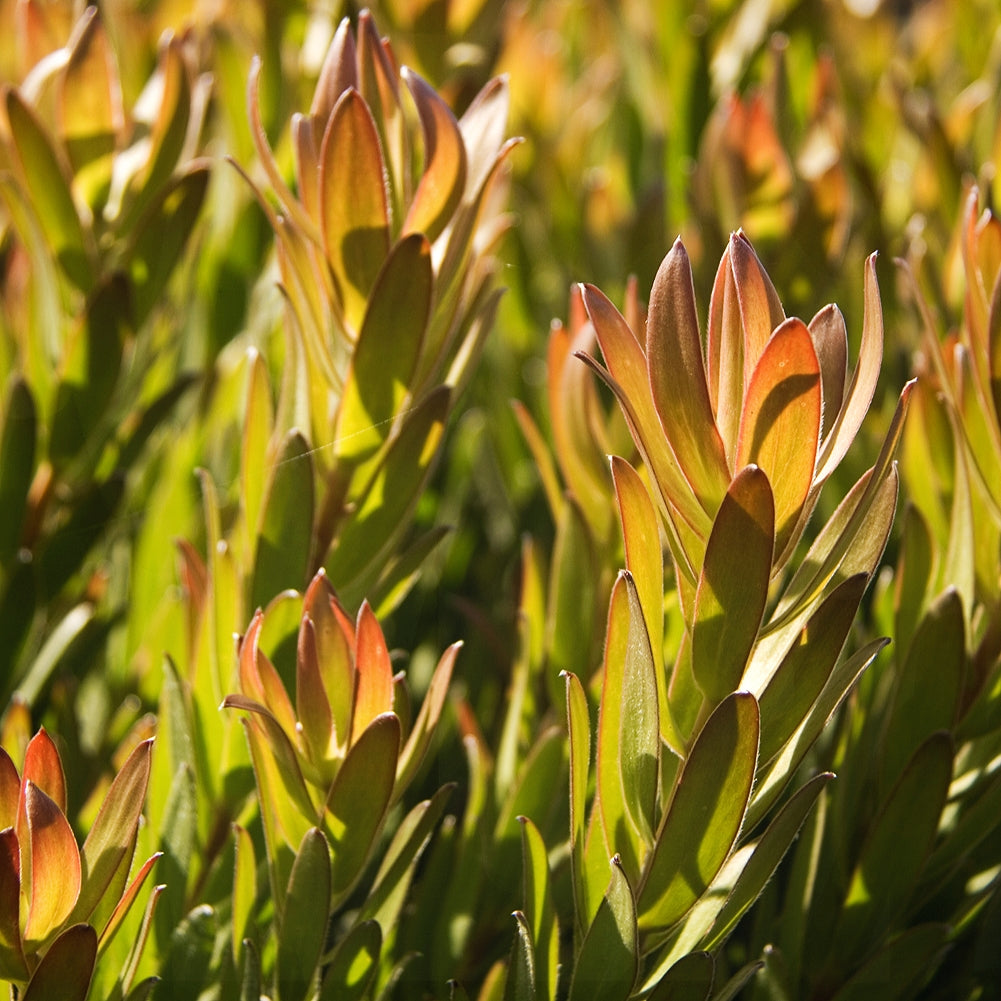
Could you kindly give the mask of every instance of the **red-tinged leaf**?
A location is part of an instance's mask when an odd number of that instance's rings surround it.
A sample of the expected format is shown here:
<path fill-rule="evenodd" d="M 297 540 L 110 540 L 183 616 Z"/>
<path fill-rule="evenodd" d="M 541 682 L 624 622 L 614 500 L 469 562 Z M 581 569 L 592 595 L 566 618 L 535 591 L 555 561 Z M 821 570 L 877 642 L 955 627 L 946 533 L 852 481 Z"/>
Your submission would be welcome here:
<path fill-rule="evenodd" d="M 24 799 L 28 844 L 31 857 L 28 912 L 23 937 L 26 946 L 33 947 L 45 940 L 63 924 L 73 911 L 80 891 L 81 879 L 80 853 L 70 825 L 56 803 L 30 780 L 24 780 Z"/>
<path fill-rule="evenodd" d="M 320 201 L 324 247 L 341 295 L 346 320 L 351 330 L 359 331 L 365 312 L 366 304 L 390 248 L 390 230 L 383 156 L 372 115 L 358 91 L 349 89 L 338 100 L 323 137 L 320 158 Z"/>
<path fill-rule="evenodd" d="M 161 858 L 163 853 L 158 852 L 145 861 L 119 898 L 100 935 L 100 945 L 102 950 L 106 948 L 120 928 L 135 902 L 139 893 L 153 869 L 157 861 Z"/>
<path fill-rule="evenodd" d="M 358 88 L 357 66 L 357 49 L 349 18 L 343 17 L 330 43 L 320 71 L 310 108 L 310 115 L 321 123 L 325 123 L 329 118 L 340 97 L 348 88 Z"/>
<path fill-rule="evenodd" d="M 619 765 L 624 801 L 627 812 L 646 849 L 651 848 L 656 824 L 655 810 L 659 780 L 660 730 L 658 715 L 658 687 L 656 677 L 660 670 L 659 659 L 654 659 L 636 586 L 629 571 L 622 571 L 628 603 L 629 622 L 622 682 L 619 751 Z"/>
<path fill-rule="evenodd" d="M 494 77 L 480 90 L 458 122 L 468 156 L 466 186 L 467 196 L 473 196 L 482 186 L 490 175 L 499 153 L 504 143 L 510 105 L 510 91 L 507 76 Z"/>
<path fill-rule="evenodd" d="M 400 726 L 398 718 L 391 712 L 376 717 L 354 742 L 343 762 L 328 797 L 324 818 L 324 829 L 329 839 L 333 861 L 332 878 L 332 899 L 335 905 L 344 899 L 361 874 L 380 831 L 393 792 L 400 741 Z"/>
<path fill-rule="evenodd" d="M 822 438 L 825 442 L 843 405 L 847 382 L 848 340 L 844 318 L 837 306 L 830 304 L 819 311 L 809 323 L 809 329 L 817 356 L 821 372 L 823 407 L 823 423 Z"/>
<path fill-rule="evenodd" d="M 551 516 L 554 521 L 558 518 L 563 502 L 563 491 L 550 448 L 538 426 L 532 418 L 529 408 L 520 400 L 511 400 L 511 406 L 520 429 L 531 454 L 536 473 L 540 481 L 549 506 Z"/>
<path fill-rule="evenodd" d="M 774 286 L 744 233 L 739 231 L 730 239 L 731 261 L 743 335 L 742 351 L 744 384 L 748 382 L 773 332 L 786 319 L 784 311 Z"/>
<path fill-rule="evenodd" d="M 140 816 L 145 802 L 150 774 L 152 739 L 141 742 L 130 755 L 110 786 L 81 850 L 81 891 L 74 914 L 75 921 L 87 921 L 108 895 L 116 899 L 125 885 L 133 858 Z"/>
<path fill-rule="evenodd" d="M 664 438 L 651 394 L 643 350 L 621 314 L 596 287 L 585 285 L 582 289 L 583 300 L 594 327 L 608 370 L 585 354 L 579 355 L 603 378 L 618 400 L 629 428 L 659 492 L 665 511 L 672 507 L 702 538 L 707 538 L 711 527 L 711 520 L 694 495 L 691 487 L 680 473 L 677 462 Z M 695 578 L 692 561 L 675 531 L 669 537 L 680 569 L 694 584 Z M 670 534 L 674 526 L 669 519 L 667 525 Z"/>
<path fill-rule="evenodd" d="M 76 924 L 67 929 L 52 943 L 34 972 L 22 996 L 22 1001 L 85 1001 L 89 990 L 97 955 L 97 936 L 94 928 L 84 924 Z"/>
<path fill-rule="evenodd" d="M 401 751 L 398 764 L 394 800 L 406 790 L 415 777 L 433 738 L 445 704 L 455 663 L 463 644 L 459 641 L 450 645 L 441 656 L 433 674 L 416 720 Z"/>
<path fill-rule="evenodd" d="M 5 87 L 2 92 L 12 146 L 19 168 L 19 176 L 46 240 L 48 246 L 70 281 L 83 291 L 89 291 L 94 281 L 92 255 L 70 187 L 70 168 L 55 148 L 35 112 L 15 88 Z"/>
<path fill-rule="evenodd" d="M 0 962 L 6 975 L 27 980 L 28 972 L 22 949 L 19 917 L 20 913 L 20 850 L 18 840 L 13 828 L 6 826 L 0 830 Z"/>
<path fill-rule="evenodd" d="M 759 701 L 761 710 L 761 734 L 759 755 L 762 763 L 768 763 L 795 732 L 826 685 L 848 636 L 868 580 L 867 574 L 856 574 L 841 583 L 815 611 L 763 686 Z"/>
<path fill-rule="evenodd" d="M 241 686 L 244 694 L 264 705 L 277 724 L 289 735 L 296 731 L 296 718 L 294 708 L 280 676 L 268 657 L 260 648 L 259 644 L 261 631 L 265 624 L 264 613 L 257 611 L 240 647 L 240 666 Z M 246 683 L 245 678 L 250 678 L 250 685 Z"/>
<path fill-rule="evenodd" d="M 313 626 L 318 668 L 324 692 L 328 701 L 332 727 L 334 746 L 342 750 L 346 748 L 350 736 L 352 708 L 354 693 L 354 666 L 353 651 L 355 644 L 354 625 L 340 606 L 325 572 L 321 569 L 314 577 L 307 589 L 303 604 L 304 616 L 310 616 Z"/>
<path fill-rule="evenodd" d="M 351 733 L 352 744 L 377 716 L 391 711 L 393 704 L 393 671 L 388 649 L 382 629 L 366 600 L 359 611 L 357 624 L 356 671 L 354 706 Z"/>
<path fill-rule="evenodd" d="M 9 827 L 13 827 L 17 821 L 18 809 L 21 793 L 21 781 L 16 768 L 6 749 L 0 746 L 0 830 Z"/>
<path fill-rule="evenodd" d="M 627 871 L 637 879 L 643 854 L 638 831 L 630 822 L 622 784 L 621 761 L 621 742 L 623 729 L 628 723 L 624 717 L 622 700 L 626 660 L 629 648 L 630 610 L 626 579 L 621 573 L 615 583 L 610 599 L 605 642 L 601 701 L 599 710 L 596 761 L 597 801 L 606 848 L 621 856 Z"/>
<path fill-rule="evenodd" d="M 316 768 L 323 772 L 325 763 L 332 757 L 336 747 L 336 737 L 329 702 L 320 671 L 315 628 L 308 615 L 303 615 L 298 634 L 296 665 L 296 711 L 308 757 Z"/>
<path fill-rule="evenodd" d="M 387 439 L 410 391 L 412 379 L 422 347 L 430 312 L 434 279 L 430 245 L 422 234 L 412 234 L 394 245 L 375 281 L 355 348 L 350 370 L 343 392 L 336 429 L 336 454 L 351 462 L 360 462 L 374 454 Z"/>
<path fill-rule="evenodd" d="M 655 506 L 641 477 L 626 460 L 614 455 L 610 461 L 624 543 L 626 567 L 632 576 L 639 599 L 655 662 L 660 663 L 664 644 L 664 582 L 663 553 L 660 542 L 659 521 Z M 662 738 L 672 746 L 680 749 L 679 739 L 672 728 L 668 704 L 665 672 L 659 667 L 656 672 L 659 720 Z"/>
<path fill-rule="evenodd" d="M 733 465 L 744 392 L 743 334 L 739 304 L 731 259 L 734 240 L 733 235 L 725 250 L 716 273 L 710 301 L 706 349 L 707 385 L 715 419 L 723 443 L 728 465 Z"/>
<path fill-rule="evenodd" d="M 679 238 L 660 266 L 652 287 L 647 323 L 646 348 L 651 394 L 661 425 L 686 479 L 705 512 L 712 518 L 725 492 L 730 478 L 723 446 L 711 406 L 702 351 L 691 267 L 684 247 Z"/>
<path fill-rule="evenodd" d="M 771 488 L 767 476 L 757 466 L 747 466 L 736 475 L 720 506 L 709 541 L 696 595 L 692 640 L 692 669 L 697 683 L 713 707 L 739 687 L 761 623 L 767 599 L 774 544 L 774 508 Z"/>
<path fill-rule="evenodd" d="M 575 937 L 584 935 L 586 916 L 592 912 L 588 902 L 588 883 L 586 878 L 585 857 L 586 808 L 589 779 L 591 743 L 590 717 L 585 692 L 577 676 L 569 672 L 564 672 L 568 734 L 570 747 L 570 843 L 574 912 L 576 920 Z"/>
<path fill-rule="evenodd" d="M 608 888 L 595 916 L 581 944 L 574 968 L 569 993 L 570 1001 L 624 1001 L 631 996 L 639 968 L 639 949 L 636 912 L 633 893 L 618 855 L 611 858 L 612 875 Z"/>
<path fill-rule="evenodd" d="M 400 73 L 414 100 L 422 128 L 424 143 L 424 170 L 404 222 L 403 233 L 421 232 L 433 243 L 444 229 L 461 201 L 466 185 L 466 151 L 461 131 L 452 112 L 433 88 L 416 73 L 405 67 Z"/>
<path fill-rule="evenodd" d="M 754 463 L 763 470 L 772 486 L 775 509 L 775 553 L 780 556 L 785 551 L 813 482 L 821 422 L 822 394 L 819 364 L 808 329 L 799 319 L 791 318 L 778 327 L 763 352 L 747 386 L 738 440 L 737 469 Z"/>
<path fill-rule="evenodd" d="M 322 832 L 314 827 L 307 832 L 299 846 L 291 871 L 277 936 L 277 974 L 278 996 L 285 1001 L 305 1001 L 314 985 L 327 934 L 331 897 L 331 868 L 328 844 Z"/>
<path fill-rule="evenodd" d="M 992 400 L 994 407 L 994 418 L 1001 429 L 1001 280 L 995 283 L 991 301 L 988 322 L 988 342 L 987 346 L 989 369 L 989 382 Z"/>
<path fill-rule="evenodd" d="M 298 194 L 306 213 L 313 219 L 320 219 L 320 173 L 317 168 L 323 133 L 326 125 L 326 118 L 319 120 L 310 115 L 297 113 L 292 116 L 291 127 L 292 142 L 295 155 L 295 171 Z"/>
<path fill-rule="evenodd" d="M 660 931 L 669 928 L 685 914 L 711 884 L 730 853 L 738 835 L 749 798 L 756 767 L 759 731 L 759 713 L 756 699 L 746 692 L 732 693 L 719 704 L 697 736 L 675 788 L 674 795 L 658 831 L 655 848 L 646 861 L 637 894 L 639 921 L 642 931 Z"/>
<path fill-rule="evenodd" d="M 836 415 L 829 412 L 827 419 L 832 423 L 817 462 L 816 479 L 821 482 L 827 479 L 843 458 L 859 430 L 873 398 L 881 365 L 883 350 L 883 327 L 882 310 L 873 254 L 867 260 L 865 268 L 864 289 L 865 299 L 862 336 L 857 363 L 841 409 Z"/>

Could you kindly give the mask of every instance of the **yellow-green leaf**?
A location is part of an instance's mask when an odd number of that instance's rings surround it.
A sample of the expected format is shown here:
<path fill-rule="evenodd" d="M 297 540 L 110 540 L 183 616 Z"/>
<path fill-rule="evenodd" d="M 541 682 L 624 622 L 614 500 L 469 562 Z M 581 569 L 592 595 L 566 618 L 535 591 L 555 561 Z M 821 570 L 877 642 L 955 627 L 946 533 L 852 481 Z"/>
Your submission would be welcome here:
<path fill-rule="evenodd" d="M 537 1001 L 555 1001 L 558 969 L 559 932 L 552 892 L 552 881 L 545 842 L 537 827 L 529 818 L 519 817 L 521 824 L 524 867 L 524 915 L 530 929 L 534 952 L 535 994 Z"/>
<path fill-rule="evenodd" d="M 314 827 L 308 830 L 299 847 L 293 864 L 278 928 L 277 943 L 277 972 L 278 996 L 284 1001 L 303 1001 L 312 995 L 326 939 L 331 899 L 331 866 L 327 842 L 322 832 Z"/>
<path fill-rule="evenodd" d="M 357 924 L 342 938 L 329 958 L 324 964 L 324 974 L 318 1001 L 358 1001 L 365 996 L 368 988 L 379 969 L 379 961 L 383 938 L 379 923 L 367 919 Z"/>

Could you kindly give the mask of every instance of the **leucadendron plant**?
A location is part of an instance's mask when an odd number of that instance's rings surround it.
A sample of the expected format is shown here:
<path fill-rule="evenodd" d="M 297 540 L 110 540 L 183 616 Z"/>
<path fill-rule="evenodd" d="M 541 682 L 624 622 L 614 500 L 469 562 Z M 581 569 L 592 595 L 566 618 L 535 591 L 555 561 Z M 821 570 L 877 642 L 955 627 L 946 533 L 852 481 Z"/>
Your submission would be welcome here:
<path fill-rule="evenodd" d="M 85 1001 L 96 969 L 143 889 L 158 857 L 154 855 L 132 871 L 138 832 L 150 770 L 152 740 L 143 741 L 133 750 L 111 784 L 81 847 L 66 817 L 67 785 L 57 747 L 43 727 L 26 743 L 20 773 L 6 747 L 0 747 L 0 976 L 22 1001 L 40 1001 L 51 998 Z M 136 966 L 150 925 L 144 920 L 131 949 L 129 959 L 120 970 L 100 971 L 103 987 L 123 998 L 132 989 Z M 150 893 L 148 913 L 156 899 Z"/>
<path fill-rule="evenodd" d="M 346 18 L 333 36 L 308 112 L 292 117 L 296 192 L 287 185 L 261 125 L 258 103 L 259 63 L 252 68 L 247 101 L 265 185 L 250 181 L 274 229 L 282 294 L 287 306 L 284 367 L 269 456 L 275 480 L 295 475 L 296 517 L 272 520 L 284 533 L 257 550 L 258 573 L 267 583 L 253 588 L 255 605 L 275 594 L 275 585 L 299 587 L 322 565 L 344 599 L 353 606 L 394 589 L 440 536 L 406 539 L 413 508 L 430 471 L 452 403 L 472 373 L 498 304 L 493 247 L 507 225 L 502 211 L 506 160 L 515 140 L 505 140 L 508 98 L 505 79 L 490 81 L 458 121 L 437 92 L 413 71 L 399 66 L 368 12 L 361 12 L 356 32 Z M 274 571 L 288 567 L 293 557 L 298 561 L 291 580 Z"/>
<path fill-rule="evenodd" d="M 395 674 L 381 626 L 366 602 L 353 620 L 338 600 L 325 573 L 320 570 L 306 591 L 296 637 L 294 697 L 261 646 L 261 633 L 268 628 L 268 612 L 257 611 L 239 645 L 239 693 L 227 695 L 222 708 L 243 710 L 263 826 L 277 944 L 273 980 L 281 1001 L 320 997 L 362 996 L 371 983 L 391 977 L 396 958 L 379 956 L 384 942 L 391 943 L 417 861 L 443 811 L 450 789 L 446 785 L 398 819 L 357 908 L 331 934 L 330 919 L 341 911 L 371 861 L 389 813 L 416 776 L 438 726 L 460 644 L 451 645 L 440 658 L 419 711 L 413 718 L 403 676 Z M 247 982 L 260 983 L 261 973 L 254 942 L 243 943 L 255 894 L 245 889 L 256 880 L 253 840 L 244 828 L 237 826 L 237 862 L 234 889 L 233 955 Z"/>
<path fill-rule="evenodd" d="M 905 388 L 875 465 L 849 490 L 825 525 L 806 533 L 820 491 L 851 445 L 872 399 L 882 355 L 882 318 L 873 258 L 866 263 L 864 317 L 859 359 L 849 382 L 846 325 L 836 306 L 825 307 L 807 324 L 786 314 L 746 236 L 733 235 L 716 274 L 705 345 L 700 335 L 690 265 L 680 240 L 665 258 L 654 283 L 647 315 L 627 321 L 598 289 L 585 285 L 580 292 L 604 360 L 581 354 L 618 399 L 643 463 L 643 474 L 621 457 L 610 460 L 627 563 L 612 589 L 601 670 L 597 733 L 593 735 L 586 688 L 574 672 L 564 672 L 570 749 L 570 859 L 574 904 L 572 957 L 562 959 L 570 998 L 644 996 L 667 997 L 682 984 L 699 982 L 708 996 L 714 987 L 712 956 L 765 886 L 833 774 L 799 774 L 808 751 L 884 641 L 840 657 L 864 591 L 878 564 L 893 520 L 898 484 L 893 459 L 912 386 Z M 531 820 L 525 819 L 525 899 L 508 976 L 510 996 L 554 998 L 558 989 L 559 936 L 545 846 Z M 671 557 L 682 629 L 666 662 L 663 537 Z M 717 991 L 728 997 L 761 964 L 751 963 Z"/>

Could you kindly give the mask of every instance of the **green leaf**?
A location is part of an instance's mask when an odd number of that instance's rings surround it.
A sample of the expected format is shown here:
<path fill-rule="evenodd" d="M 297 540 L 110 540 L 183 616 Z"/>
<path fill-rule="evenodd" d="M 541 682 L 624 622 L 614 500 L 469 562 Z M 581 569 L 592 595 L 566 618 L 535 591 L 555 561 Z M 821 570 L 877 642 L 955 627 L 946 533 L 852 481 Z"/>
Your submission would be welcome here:
<path fill-rule="evenodd" d="M 364 573 L 377 577 L 386 553 L 391 550 L 394 540 L 410 526 L 410 516 L 437 453 L 449 407 L 450 394 L 447 387 L 441 387 L 431 393 L 408 414 L 381 462 L 359 497 L 357 509 L 343 525 L 326 566 L 331 580 L 343 597 L 346 588 Z"/>
<path fill-rule="evenodd" d="M 692 273 L 687 253 L 679 237 L 661 264 L 652 286 L 646 332 L 646 354 L 652 398 L 664 432 L 685 477 L 706 513 L 711 517 L 715 514 L 730 479 L 725 453 L 710 401 L 698 323 Z M 738 468 L 749 463 L 739 461 Z"/>
<path fill-rule="evenodd" d="M 675 792 L 657 834 L 655 847 L 645 864 L 638 891 L 639 924 L 644 931 L 665 930 L 679 920 L 707 889 L 730 853 L 744 817 L 755 772 L 759 734 L 759 713 L 757 701 L 748 693 L 737 692 L 726 697 L 713 712 L 698 735 L 679 778 Z"/>
<path fill-rule="evenodd" d="M 915 886 L 933 844 L 950 783 L 953 761 L 952 740 L 948 734 L 940 732 L 929 737 L 914 753 L 869 830 L 853 873 L 843 907 L 831 939 L 833 947 L 831 961 L 838 970 L 848 969 L 869 953 L 913 895 Z"/>
<path fill-rule="evenodd" d="M 574 498 L 566 494 L 561 508 L 551 562 L 547 603 L 545 642 L 547 653 L 546 676 L 552 701 L 557 704 L 559 696 L 559 672 L 577 669 L 589 662 L 592 650 L 593 616 L 596 600 L 596 583 L 598 576 L 595 543 L 581 509 Z"/>
<path fill-rule="evenodd" d="M 907 654 L 919 621 L 924 612 L 934 565 L 934 551 L 932 538 L 928 523 L 920 509 L 909 502 L 905 508 L 901 528 L 900 554 L 895 568 L 894 621 L 894 639 L 899 658 Z"/>
<path fill-rule="evenodd" d="M 210 175 L 209 167 L 205 164 L 191 167 L 166 183 L 145 210 L 132 231 L 124 258 L 131 284 L 135 323 L 138 328 L 147 319 L 154 308 L 163 301 L 165 288 L 188 243 L 204 203 Z"/>
<path fill-rule="evenodd" d="M 20 168 L 20 177 L 49 247 L 69 280 L 84 292 L 90 291 L 94 280 L 92 256 L 70 186 L 70 167 L 61 158 L 33 108 L 25 102 L 17 89 L 8 86 L 3 88 L 3 96 L 13 149 Z"/>
<path fill-rule="evenodd" d="M 619 750 L 619 765 L 624 803 L 628 814 L 646 849 L 652 847 L 659 776 L 660 746 L 660 728 L 657 716 L 658 698 L 656 675 L 659 669 L 652 652 L 635 583 L 628 571 L 623 571 L 629 618 L 625 656 L 622 675 Z"/>
<path fill-rule="evenodd" d="M 503 995 L 503 1001 L 536 1001 L 535 958 L 530 926 L 524 914 L 518 910 L 512 914 L 516 921 L 516 937 L 513 943 Z"/>
<path fill-rule="evenodd" d="M 23 1001 L 86 1001 L 97 953 L 97 935 L 93 928 L 85 924 L 74 924 L 59 935 L 48 949 L 33 974 L 22 996 Z"/>
<path fill-rule="evenodd" d="M 252 958 L 247 955 L 247 941 L 251 940 L 254 924 L 254 912 L 257 895 L 257 866 L 252 836 L 246 829 L 238 824 L 234 824 L 234 866 L 232 900 L 231 943 L 234 966 L 245 971 Z"/>
<path fill-rule="evenodd" d="M 345 319 L 352 330 L 359 329 L 377 277 L 390 248 L 390 226 L 384 163 L 376 126 L 369 109 L 357 90 L 349 89 L 340 97 L 327 124 L 320 151 L 319 172 L 320 209 L 324 247 L 343 302 Z"/>
<path fill-rule="evenodd" d="M 281 915 L 277 939 L 277 970 L 278 996 L 284 1001 L 305 1001 L 315 984 L 326 937 L 331 901 L 331 866 L 327 841 L 322 832 L 315 827 L 307 831 L 294 860 Z"/>
<path fill-rule="evenodd" d="M 324 827 L 329 840 L 332 857 L 332 899 L 335 904 L 343 900 L 361 874 L 381 828 L 393 791 L 400 741 L 400 722 L 393 713 L 384 713 L 374 719 L 351 747 L 342 764 L 328 797 L 324 818 Z"/>
<path fill-rule="evenodd" d="M 374 920 L 380 928 L 392 929 L 396 927 L 418 862 L 443 814 L 447 802 L 455 786 L 449 783 L 438 789 L 432 798 L 418 803 L 399 824 L 380 861 L 379 867 L 359 914 L 359 920 Z"/>
<path fill-rule="evenodd" d="M 258 538 L 251 593 L 251 607 L 264 607 L 272 597 L 287 588 L 302 590 L 308 579 L 313 516 L 313 466 L 310 450 L 303 436 L 293 429 L 287 435 L 274 469 L 266 500 L 261 530 Z"/>
<path fill-rule="evenodd" d="M 714 950 L 724 942 L 743 914 L 751 908 L 762 892 L 796 837 L 820 794 L 834 775 L 828 771 L 816 776 L 804 784 L 789 800 L 771 822 L 757 843 L 717 916 L 710 934 L 702 944 L 705 949 Z"/>
<path fill-rule="evenodd" d="M 772 334 L 751 376 L 745 395 L 737 446 L 736 465 L 738 469 L 754 463 L 767 475 L 774 494 L 775 557 L 781 559 L 788 545 L 795 543 L 794 533 L 813 481 L 821 426 L 822 394 L 819 364 L 808 329 L 800 320 L 792 318 L 783 322 Z"/>
<path fill-rule="evenodd" d="M 350 462 L 359 462 L 373 455 L 387 439 L 408 395 L 430 315 L 434 279 L 430 245 L 421 234 L 413 234 L 395 244 L 376 278 L 355 347 L 350 369 L 343 391 L 336 429 L 336 455 Z"/>
<path fill-rule="evenodd" d="M 158 839 L 159 845 L 163 852 L 159 871 L 163 882 L 166 886 L 155 915 L 155 930 L 158 949 L 163 953 L 176 934 L 185 912 L 189 873 L 197 838 L 197 789 L 193 769 L 186 763 L 182 763 L 175 773 L 164 808 Z"/>
<path fill-rule="evenodd" d="M 325 971 L 318 1001 L 359 1001 L 365 996 L 379 969 L 379 961 L 383 938 L 379 923 L 372 919 L 356 924 L 338 944 L 330 957 L 325 963 Z"/>
<path fill-rule="evenodd" d="M 709 539 L 696 593 L 691 653 L 694 677 L 712 707 L 739 687 L 759 629 L 767 600 L 775 537 L 775 511 L 770 483 L 764 471 L 755 466 L 748 466 L 735 476 L 720 505 Z"/>
<path fill-rule="evenodd" d="M 535 824 L 529 818 L 519 817 L 521 824 L 524 867 L 524 917 L 530 929 L 534 951 L 535 991 L 538 1001 L 555 1001 L 558 970 L 559 932 L 552 892 L 552 881 L 545 842 Z"/>
<path fill-rule="evenodd" d="M 612 876 L 607 891 L 583 940 L 574 966 L 569 996 L 570 1001 L 625 1001 L 631 994 L 639 970 L 636 912 L 632 890 L 617 855 L 611 859 Z"/>
<path fill-rule="evenodd" d="M 242 943 L 243 961 L 241 965 L 241 978 L 240 1001 L 260 1001 L 261 995 L 261 979 L 260 960 L 256 947 L 252 941 L 248 939 Z"/>
<path fill-rule="evenodd" d="M 776 668 L 760 697 L 761 722 L 760 761 L 768 764 L 804 720 L 829 679 L 846 641 L 868 581 L 866 574 L 856 574 L 839 585 L 814 612 Z"/>
<path fill-rule="evenodd" d="M 565 671 L 567 720 L 570 754 L 570 852 L 577 940 L 583 936 L 593 910 L 589 900 L 585 864 L 585 840 L 586 808 L 589 780 L 591 737 L 589 710 L 584 689 L 576 675 Z"/>
<path fill-rule="evenodd" d="M 707 1001 L 712 988 L 715 964 L 711 955 L 707 952 L 691 952 L 682 957 L 670 967 L 649 996 L 649 1001 Z"/>
<path fill-rule="evenodd" d="M 966 664 L 966 642 L 963 604 L 958 592 L 950 587 L 932 605 L 920 621 L 897 677 L 889 719 L 882 739 L 881 772 L 888 786 L 894 782 L 913 752 L 933 732 L 951 729 L 956 720 L 963 687 Z"/>
<path fill-rule="evenodd" d="M 662 547 L 651 540 L 659 539 L 660 532 L 657 511 L 646 487 L 636 470 L 622 458 L 612 456 L 611 467 L 623 536 L 627 569 L 631 573 L 641 605 L 655 663 L 660 662 L 664 645 L 664 576 Z M 684 744 L 672 726 L 667 696 L 665 671 L 659 668 L 655 672 L 657 684 L 658 716 L 662 739 L 679 752 Z"/>
<path fill-rule="evenodd" d="M 2 429 L 0 433 L 0 454 L 3 458 L 0 468 L 0 566 L 4 566 L 15 554 L 20 544 L 25 519 L 28 494 L 35 471 L 38 425 L 38 416 L 31 388 L 23 378 L 18 377 L 11 384 L 2 415 Z"/>
<path fill-rule="evenodd" d="M 144 806 L 150 774 L 152 740 L 145 740 L 133 751 L 116 776 L 103 801 L 97 816 L 81 849 L 82 887 L 73 918 L 80 921 L 87 921 L 103 901 L 112 905 L 117 903 L 128 877 L 135 845 L 140 817 Z"/>
<path fill-rule="evenodd" d="M 465 144 L 455 117 L 436 91 L 416 73 L 405 66 L 400 73 L 414 100 L 421 124 L 424 141 L 424 169 L 410 205 L 403 227 L 403 234 L 418 232 L 425 234 L 429 241 L 434 242 L 450 220 L 461 200 L 465 189 L 467 164 Z"/>

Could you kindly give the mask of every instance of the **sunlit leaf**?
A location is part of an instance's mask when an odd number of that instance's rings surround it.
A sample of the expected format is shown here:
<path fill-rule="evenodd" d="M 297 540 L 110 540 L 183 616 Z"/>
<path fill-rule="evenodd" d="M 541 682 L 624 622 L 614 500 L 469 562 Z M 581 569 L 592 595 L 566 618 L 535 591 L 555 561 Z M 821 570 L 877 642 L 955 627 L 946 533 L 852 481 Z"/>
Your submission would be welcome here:
<path fill-rule="evenodd" d="M 257 892 L 256 861 L 253 840 L 247 829 L 235 823 L 233 827 L 235 847 L 232 901 L 231 944 L 233 959 L 238 968 L 243 965 L 246 940 L 251 936 L 253 925 L 253 913 Z"/>
<path fill-rule="evenodd" d="M 324 247 L 343 299 L 345 317 L 352 330 L 359 331 L 367 301 L 390 247 L 390 234 L 384 160 L 373 116 L 358 91 L 349 89 L 340 96 L 324 132 L 320 154 L 320 202 Z"/>
<path fill-rule="evenodd" d="M 516 934 L 507 968 L 507 974 L 503 994 L 503 1001 L 536 1001 L 536 991 L 535 951 L 533 945 L 531 929 L 526 917 L 521 911 L 516 911 L 512 914 L 516 922 Z"/>
<path fill-rule="evenodd" d="M 710 402 L 697 316 L 691 267 L 684 247 L 679 238 L 660 266 L 652 287 L 646 333 L 646 352 L 652 398 L 664 432 L 687 480 L 706 513 L 713 517 L 730 480 L 723 446 Z"/>
<path fill-rule="evenodd" d="M 586 929 L 585 923 L 592 910 L 589 903 L 584 855 L 585 845 L 586 805 L 589 781 L 591 738 L 589 711 L 583 687 L 576 675 L 566 671 L 564 675 L 566 687 L 566 706 L 570 756 L 570 846 L 574 901 L 574 913 L 577 921 L 576 934 L 582 936 Z"/>
<path fill-rule="evenodd" d="M 759 467 L 749 466 L 739 472 L 728 489 L 719 508 L 708 543 L 696 595 L 692 636 L 692 669 L 697 683 L 713 706 L 738 687 L 758 632 L 767 600 L 775 537 L 775 511 L 769 479 Z"/>
<path fill-rule="evenodd" d="M 65 814 L 66 808 L 66 780 L 57 748 L 43 726 L 29 742 L 26 749 L 21 778 L 22 782 L 30 781 L 50 798 L 59 810 Z"/>
<path fill-rule="evenodd" d="M 637 896 L 640 927 L 645 931 L 668 928 L 683 915 L 709 886 L 732 849 L 742 822 L 750 794 L 757 758 L 759 730 L 758 704 L 752 695 L 741 692 L 728 695 L 716 708 L 697 737 L 685 764 L 657 835 L 656 844 L 644 867 Z"/>
<path fill-rule="evenodd" d="M 366 601 L 359 610 L 356 634 L 356 674 L 351 738 L 352 744 L 378 715 L 392 711 L 393 703 L 393 670 L 383 631 Z"/>
<path fill-rule="evenodd" d="M 338 943 L 333 953 L 326 963 L 319 997 L 320 1001 L 354 1001 L 363 998 L 377 973 L 383 938 L 380 926 L 376 921 L 368 920 L 356 924 Z"/>

